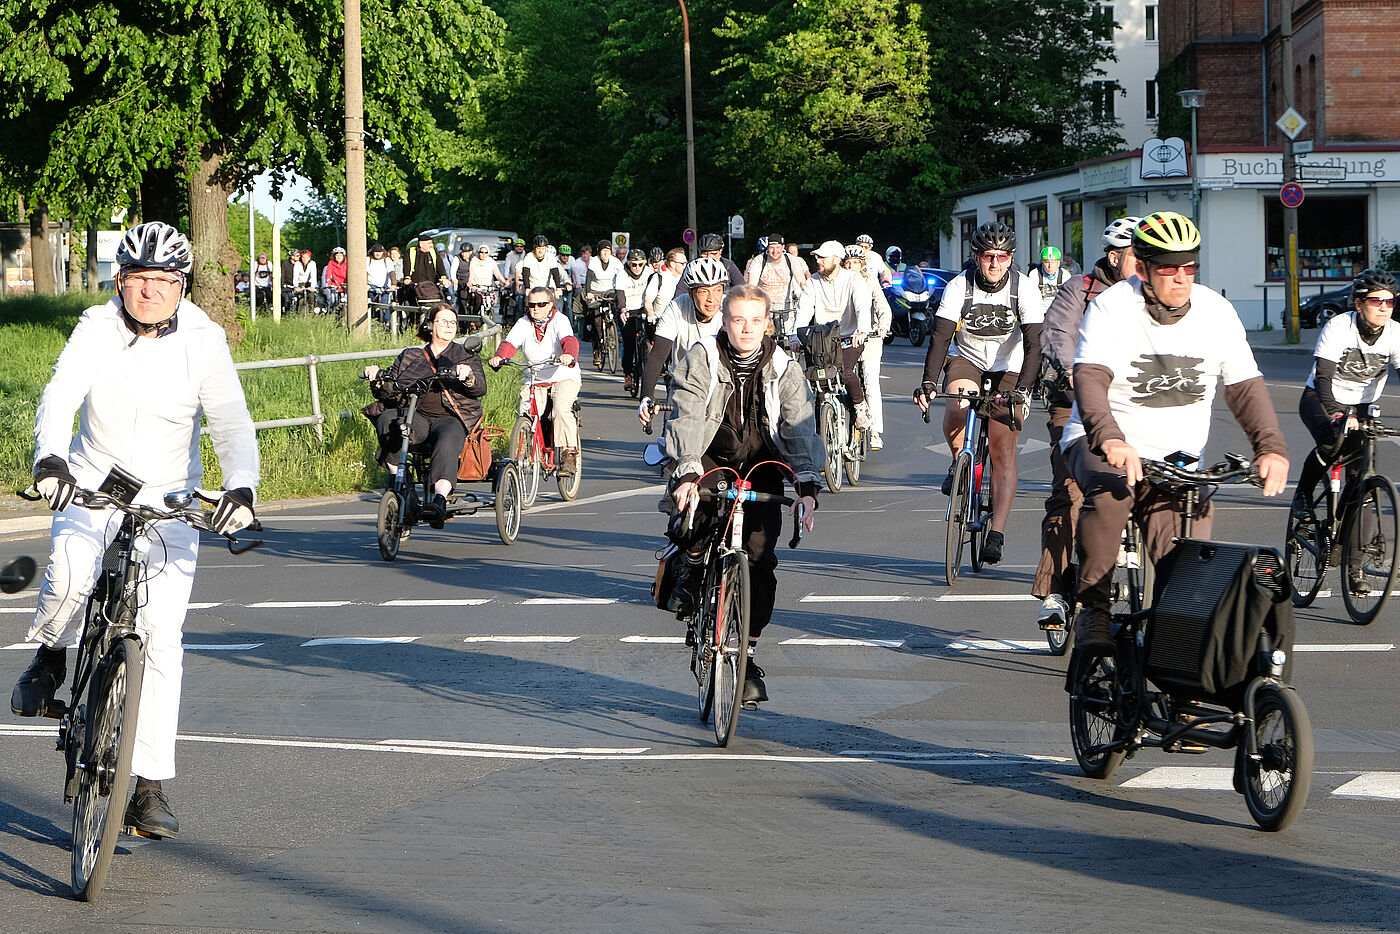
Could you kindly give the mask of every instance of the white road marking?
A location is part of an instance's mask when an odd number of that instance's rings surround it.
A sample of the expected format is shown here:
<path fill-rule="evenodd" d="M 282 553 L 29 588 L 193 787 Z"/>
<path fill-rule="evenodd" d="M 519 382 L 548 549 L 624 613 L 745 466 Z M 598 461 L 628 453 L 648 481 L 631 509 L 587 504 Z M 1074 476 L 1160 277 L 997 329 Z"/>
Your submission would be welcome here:
<path fill-rule="evenodd" d="M 33 614 L 36 608 L 34 607 L 0 607 L 0 614 Z"/>
<path fill-rule="evenodd" d="M 841 751 L 840 755 L 873 758 L 886 762 L 934 762 L 942 764 L 952 761 L 961 764 L 971 763 L 1044 762 L 1061 763 L 1071 761 L 1068 757 L 1005 753 L 996 753 L 965 751 L 928 753 L 899 750 L 871 750 L 855 749 Z"/>
<path fill-rule="evenodd" d="M 872 639 L 838 638 L 795 637 L 778 641 L 780 645 L 833 646 L 872 647 L 894 648 L 904 646 L 905 639 Z"/>
<path fill-rule="evenodd" d="M 913 597 L 906 595 L 822 595 L 810 594 L 801 598 L 799 602 L 804 603 L 855 603 L 878 602 L 897 602 L 913 600 Z"/>
<path fill-rule="evenodd" d="M 660 636 L 630 635 L 621 638 L 619 641 L 626 643 L 657 644 L 684 644 L 684 637 L 680 636 Z"/>
<path fill-rule="evenodd" d="M 335 608 L 349 605 L 352 601 L 343 600 L 339 601 L 266 601 L 247 604 L 247 608 L 275 608 L 280 609 L 303 608 Z"/>
<path fill-rule="evenodd" d="M 553 635 L 484 635 L 480 636 L 469 636 L 462 639 L 466 643 L 570 643 L 578 640 L 581 636 Z"/>
<path fill-rule="evenodd" d="M 1384 652 L 1394 650 L 1395 645 L 1387 643 L 1372 643 L 1368 644 L 1294 644 L 1293 652 Z"/>
<path fill-rule="evenodd" d="M 1029 438 L 1021 445 L 1020 454 L 1031 454 L 1050 449 L 1050 443 L 1034 438 Z"/>
<path fill-rule="evenodd" d="M 987 639 L 959 639 L 949 643 L 947 647 L 950 651 L 980 650 L 987 651 L 1019 652 L 1042 651 L 1046 648 L 1044 640 L 1009 640 Z"/>
<path fill-rule="evenodd" d="M 390 644 L 405 644 L 417 641 L 419 637 L 415 636 L 390 636 L 388 637 L 336 637 L 315 639 L 302 643 L 300 647 L 310 647 L 340 645 L 367 645 Z"/>
<path fill-rule="evenodd" d="M 541 597 L 539 598 L 529 598 L 521 602 L 522 605 L 579 605 L 583 606 L 604 605 L 610 605 L 620 602 L 614 598 L 573 598 L 555 597 L 547 598 Z"/>
<path fill-rule="evenodd" d="M 447 606 L 478 606 L 491 602 L 491 598 L 463 598 L 461 599 L 397 599 L 378 604 L 383 607 L 424 607 Z"/>
<path fill-rule="evenodd" d="M 1158 789 L 1182 789 L 1232 791 L 1234 769 L 1230 768 L 1194 767 L 1157 767 L 1122 783 L 1122 787 Z"/>
<path fill-rule="evenodd" d="M 637 755 L 647 752 L 650 747 L 544 747 L 498 744 L 406 739 L 408 740 L 380 740 L 380 745 L 394 745 L 414 747 L 525 753 L 536 754 L 560 754 L 575 753 L 609 755 Z"/>
<path fill-rule="evenodd" d="M 248 651 L 261 647 L 265 643 L 257 643 L 225 644 L 193 644 L 189 643 L 183 644 L 182 648 L 187 651 Z"/>
<path fill-rule="evenodd" d="M 187 605 L 187 609 L 192 610 L 204 610 L 222 606 L 223 602 L 207 602 L 203 603 L 191 603 Z"/>
<path fill-rule="evenodd" d="M 3 646 L 3 650 L 33 650 L 38 648 L 39 643 L 33 642 L 20 642 Z"/>
<path fill-rule="evenodd" d="M 1366 772 L 1334 790 L 1332 795 L 1340 797 L 1400 800 L 1400 772 Z"/>
<path fill-rule="evenodd" d="M 938 602 L 1013 602 L 1036 601 L 1041 599 L 1029 594 L 943 594 L 936 598 Z"/>

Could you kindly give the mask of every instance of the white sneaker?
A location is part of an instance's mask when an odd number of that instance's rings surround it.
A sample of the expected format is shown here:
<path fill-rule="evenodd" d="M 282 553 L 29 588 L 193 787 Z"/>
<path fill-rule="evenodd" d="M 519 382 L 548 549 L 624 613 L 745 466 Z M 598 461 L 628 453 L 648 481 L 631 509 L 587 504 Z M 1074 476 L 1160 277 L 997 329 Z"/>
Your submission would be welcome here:
<path fill-rule="evenodd" d="M 870 434 L 870 442 L 869 444 L 870 450 L 882 450 L 883 444 L 881 435 L 877 432 L 872 431 Z"/>
<path fill-rule="evenodd" d="M 855 405 L 855 416 L 854 427 L 858 430 L 867 430 L 870 426 L 871 422 L 868 403 L 864 402 Z"/>
<path fill-rule="evenodd" d="M 1069 607 L 1065 599 L 1058 594 L 1053 593 L 1044 598 L 1038 619 L 1038 623 L 1042 629 L 1052 627 L 1062 628 L 1066 625 Z"/>

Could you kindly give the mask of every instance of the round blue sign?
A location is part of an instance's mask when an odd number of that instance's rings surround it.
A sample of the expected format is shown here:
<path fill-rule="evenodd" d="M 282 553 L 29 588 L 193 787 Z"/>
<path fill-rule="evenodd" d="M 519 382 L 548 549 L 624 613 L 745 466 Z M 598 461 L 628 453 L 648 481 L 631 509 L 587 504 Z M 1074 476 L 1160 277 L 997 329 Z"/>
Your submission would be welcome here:
<path fill-rule="evenodd" d="M 1299 206 L 1304 200 L 1304 189 L 1297 183 L 1291 182 L 1282 186 L 1280 193 L 1280 200 L 1286 207 L 1295 208 Z"/>
<path fill-rule="evenodd" d="M 696 240 L 697 236 L 696 231 L 692 228 L 687 227 L 683 231 L 682 238 L 684 243 L 688 245 L 693 244 Z"/>

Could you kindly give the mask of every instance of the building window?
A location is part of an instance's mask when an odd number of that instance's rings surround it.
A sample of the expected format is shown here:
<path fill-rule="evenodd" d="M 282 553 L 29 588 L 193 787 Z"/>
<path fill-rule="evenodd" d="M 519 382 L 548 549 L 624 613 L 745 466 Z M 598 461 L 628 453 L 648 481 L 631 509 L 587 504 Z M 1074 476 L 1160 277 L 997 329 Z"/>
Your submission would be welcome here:
<path fill-rule="evenodd" d="M 1095 13 L 1095 30 L 1102 39 L 1112 42 L 1116 23 L 1114 15 L 1114 6 L 1110 4 L 1099 4 Z"/>
<path fill-rule="evenodd" d="M 1093 81 L 1090 86 L 1090 103 L 1092 116 L 1097 122 L 1106 123 L 1115 119 L 1115 100 L 1117 92 L 1117 83 L 1110 80 Z"/>
<path fill-rule="evenodd" d="M 1158 86 L 1156 80 L 1148 79 L 1145 84 L 1145 117 L 1150 120 L 1158 119 Z"/>
<path fill-rule="evenodd" d="M 1063 252 L 1077 260 L 1083 260 L 1083 237 L 1082 204 L 1079 200 L 1062 202 L 1062 236 Z"/>
<path fill-rule="evenodd" d="M 972 255 L 971 241 L 977 227 L 977 222 L 975 214 L 959 218 L 960 240 L 960 261 L 964 262 L 970 259 Z"/>
<path fill-rule="evenodd" d="M 1305 280 L 1336 280 L 1338 284 L 1352 278 L 1364 268 L 1369 254 L 1367 234 L 1367 196 L 1326 197 L 1313 195 L 1298 207 L 1299 234 L 1298 245 L 1299 278 Z M 1277 197 L 1266 197 L 1266 269 L 1268 279 L 1283 279 L 1286 271 L 1285 241 L 1283 235 L 1283 207 Z"/>
<path fill-rule="evenodd" d="M 1157 33 L 1157 4 L 1147 4 L 1145 7 L 1145 42 L 1156 42 L 1158 38 Z"/>
<path fill-rule="evenodd" d="M 1040 250 L 1049 245 L 1048 224 L 1048 207 L 1044 204 L 1028 206 L 1029 241 L 1032 259 L 1038 258 Z"/>
<path fill-rule="evenodd" d="M 1014 208 L 1008 207 L 996 210 L 996 221 L 1009 227 L 1014 229 L 1015 225 L 1015 221 Z"/>

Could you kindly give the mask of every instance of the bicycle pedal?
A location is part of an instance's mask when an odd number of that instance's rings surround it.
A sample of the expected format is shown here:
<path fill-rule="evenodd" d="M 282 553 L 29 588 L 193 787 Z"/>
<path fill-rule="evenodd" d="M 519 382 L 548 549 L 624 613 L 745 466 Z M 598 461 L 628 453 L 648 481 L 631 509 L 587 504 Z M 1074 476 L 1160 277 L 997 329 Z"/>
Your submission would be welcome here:
<path fill-rule="evenodd" d="M 1177 741 L 1162 748 L 1169 753 L 1176 753 L 1196 755 L 1208 752 L 1211 747 L 1190 742 L 1184 741 Z"/>
<path fill-rule="evenodd" d="M 67 703 L 59 698 L 53 698 L 46 702 L 40 712 L 39 716 L 56 719 L 60 719 L 68 713 Z"/>
<path fill-rule="evenodd" d="M 741 709 L 746 710 L 759 710 L 759 701 L 742 701 L 740 705 Z"/>
<path fill-rule="evenodd" d="M 129 824 L 123 824 L 122 832 L 128 835 L 158 841 L 165 839 L 163 836 L 143 830 Z"/>

